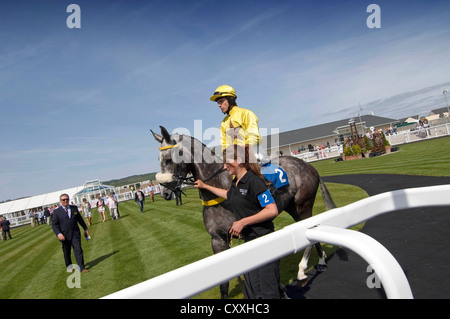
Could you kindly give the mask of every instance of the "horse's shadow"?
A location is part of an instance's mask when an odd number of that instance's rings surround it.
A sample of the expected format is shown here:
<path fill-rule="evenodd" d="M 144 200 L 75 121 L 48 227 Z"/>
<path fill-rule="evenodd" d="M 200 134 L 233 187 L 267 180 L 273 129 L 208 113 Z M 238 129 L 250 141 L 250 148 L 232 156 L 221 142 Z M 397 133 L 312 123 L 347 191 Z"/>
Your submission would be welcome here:
<path fill-rule="evenodd" d="M 288 297 L 292 299 L 309 299 L 308 293 L 313 286 L 315 280 L 322 274 L 324 274 L 322 278 L 318 281 L 319 286 L 323 287 L 323 280 L 327 278 L 326 272 L 318 272 L 315 266 L 314 268 L 307 272 L 308 280 L 305 286 L 299 288 L 296 284 L 295 280 L 286 287 Z M 337 266 L 337 264 L 342 262 L 347 263 L 352 260 L 352 254 L 353 253 L 341 248 L 336 251 L 327 258 L 327 263 L 330 267 Z M 375 298 L 386 299 L 386 295 L 383 289 L 375 289 L 376 295 L 372 296 L 371 294 L 370 298 Z M 330 261 L 334 258 L 334 263 Z M 329 286 L 333 285 L 331 282 Z M 322 281 L 320 284 L 321 279 Z M 317 293 L 317 286 L 316 291 Z"/>
<path fill-rule="evenodd" d="M 297 281 L 292 282 L 286 286 L 286 292 L 289 298 L 294 299 L 308 299 L 307 294 L 310 290 L 313 283 L 318 277 L 323 272 L 317 271 L 316 267 L 314 267 L 306 273 L 308 280 L 305 286 L 301 287 L 297 287 Z M 336 257 L 340 260 L 344 261 L 348 261 L 348 256 L 345 250 L 339 249 L 329 256 L 326 260 L 327 264 L 334 258 Z"/>
<path fill-rule="evenodd" d="M 289 298 L 294 299 L 307 299 L 306 294 L 310 289 L 312 284 L 317 277 L 322 273 L 319 272 L 314 270 L 314 272 L 313 276 L 308 278 L 306 285 L 302 287 L 298 287 L 295 281 L 290 284 L 286 286 L 286 292 Z M 305 273 L 308 275 L 310 275 L 312 271 Z"/>
<path fill-rule="evenodd" d="M 86 267 L 90 269 L 91 269 L 103 261 L 119 252 L 119 250 L 117 250 L 115 251 L 104 255 L 99 257 L 94 260 L 90 261 L 91 262 L 86 263 Z"/>

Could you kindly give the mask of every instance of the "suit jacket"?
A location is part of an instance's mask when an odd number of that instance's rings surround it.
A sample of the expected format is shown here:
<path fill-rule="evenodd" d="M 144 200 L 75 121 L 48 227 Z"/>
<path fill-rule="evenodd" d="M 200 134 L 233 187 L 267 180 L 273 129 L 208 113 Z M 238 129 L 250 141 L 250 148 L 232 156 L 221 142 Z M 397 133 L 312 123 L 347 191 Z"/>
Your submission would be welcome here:
<path fill-rule="evenodd" d="M 9 220 L 2 220 L 0 223 L 0 225 L 3 231 L 7 231 L 10 230 L 10 224 Z"/>
<path fill-rule="evenodd" d="M 68 240 L 72 240 L 74 237 L 81 238 L 81 234 L 79 229 L 78 222 L 84 230 L 87 230 L 87 227 L 81 215 L 78 210 L 77 206 L 73 205 L 70 205 L 71 213 L 70 220 L 66 211 L 62 206 L 53 211 L 52 220 L 52 228 L 56 236 L 61 232 Z"/>

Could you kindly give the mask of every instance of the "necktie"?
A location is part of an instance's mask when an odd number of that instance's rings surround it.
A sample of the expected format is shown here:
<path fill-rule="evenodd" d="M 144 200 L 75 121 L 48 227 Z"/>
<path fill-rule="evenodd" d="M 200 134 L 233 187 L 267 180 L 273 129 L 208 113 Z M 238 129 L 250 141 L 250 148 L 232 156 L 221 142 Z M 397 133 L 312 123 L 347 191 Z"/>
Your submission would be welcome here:
<path fill-rule="evenodd" d="M 67 207 L 67 213 L 69 220 L 70 218 L 70 214 L 69 207 Z"/>

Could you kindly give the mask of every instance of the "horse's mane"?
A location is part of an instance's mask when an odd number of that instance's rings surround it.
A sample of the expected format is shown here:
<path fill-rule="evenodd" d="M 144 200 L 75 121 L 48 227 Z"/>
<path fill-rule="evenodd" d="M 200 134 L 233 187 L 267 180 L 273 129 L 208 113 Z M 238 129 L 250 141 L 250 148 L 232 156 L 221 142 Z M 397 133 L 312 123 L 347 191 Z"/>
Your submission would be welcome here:
<path fill-rule="evenodd" d="M 207 146 L 202 142 L 196 138 L 188 135 L 180 134 L 176 134 L 182 142 L 185 137 L 188 141 L 192 141 L 194 142 L 190 145 L 192 154 L 192 158 L 194 158 L 194 151 L 201 151 L 201 163 L 191 163 L 187 165 L 189 169 L 196 179 L 205 179 L 209 177 L 215 173 L 223 167 L 223 163 L 222 158 L 218 156 L 214 149 L 212 149 Z M 232 178 L 225 172 L 218 175 L 211 179 L 208 183 L 213 186 L 227 189 Z M 209 150 L 211 157 L 210 162 L 206 162 L 204 158 L 205 154 L 205 149 Z M 201 146 L 201 150 L 195 150 L 195 148 Z"/>
<path fill-rule="evenodd" d="M 202 146 L 202 153 L 203 155 L 203 150 L 206 149 L 212 153 L 210 154 L 214 157 L 215 157 L 221 161 L 219 161 L 217 162 L 223 164 L 222 159 L 216 152 L 214 148 L 211 148 L 207 146 L 202 142 L 196 138 L 195 137 L 183 134 L 175 134 L 173 135 L 178 135 L 181 139 L 179 140 L 183 140 L 185 137 L 194 141 L 198 143 Z M 195 145 L 191 145 L 194 147 L 195 147 Z"/>

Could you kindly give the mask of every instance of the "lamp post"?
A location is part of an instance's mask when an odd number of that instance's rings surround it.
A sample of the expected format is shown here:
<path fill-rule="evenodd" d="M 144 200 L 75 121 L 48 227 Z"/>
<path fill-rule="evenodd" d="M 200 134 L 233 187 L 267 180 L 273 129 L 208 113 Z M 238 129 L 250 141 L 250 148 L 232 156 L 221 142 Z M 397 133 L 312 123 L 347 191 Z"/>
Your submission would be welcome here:
<path fill-rule="evenodd" d="M 360 110 L 359 114 L 358 114 L 361 127 L 361 131 L 362 137 L 365 133 L 365 129 L 364 131 L 363 125 L 361 119 L 361 115 L 363 110 L 360 104 L 359 105 L 359 110 Z"/>
<path fill-rule="evenodd" d="M 446 95 L 448 92 L 448 90 L 446 89 L 444 89 L 443 92 L 446 102 L 447 109 L 448 113 L 447 118 L 447 122 L 449 121 L 450 113 L 449 107 Z"/>

